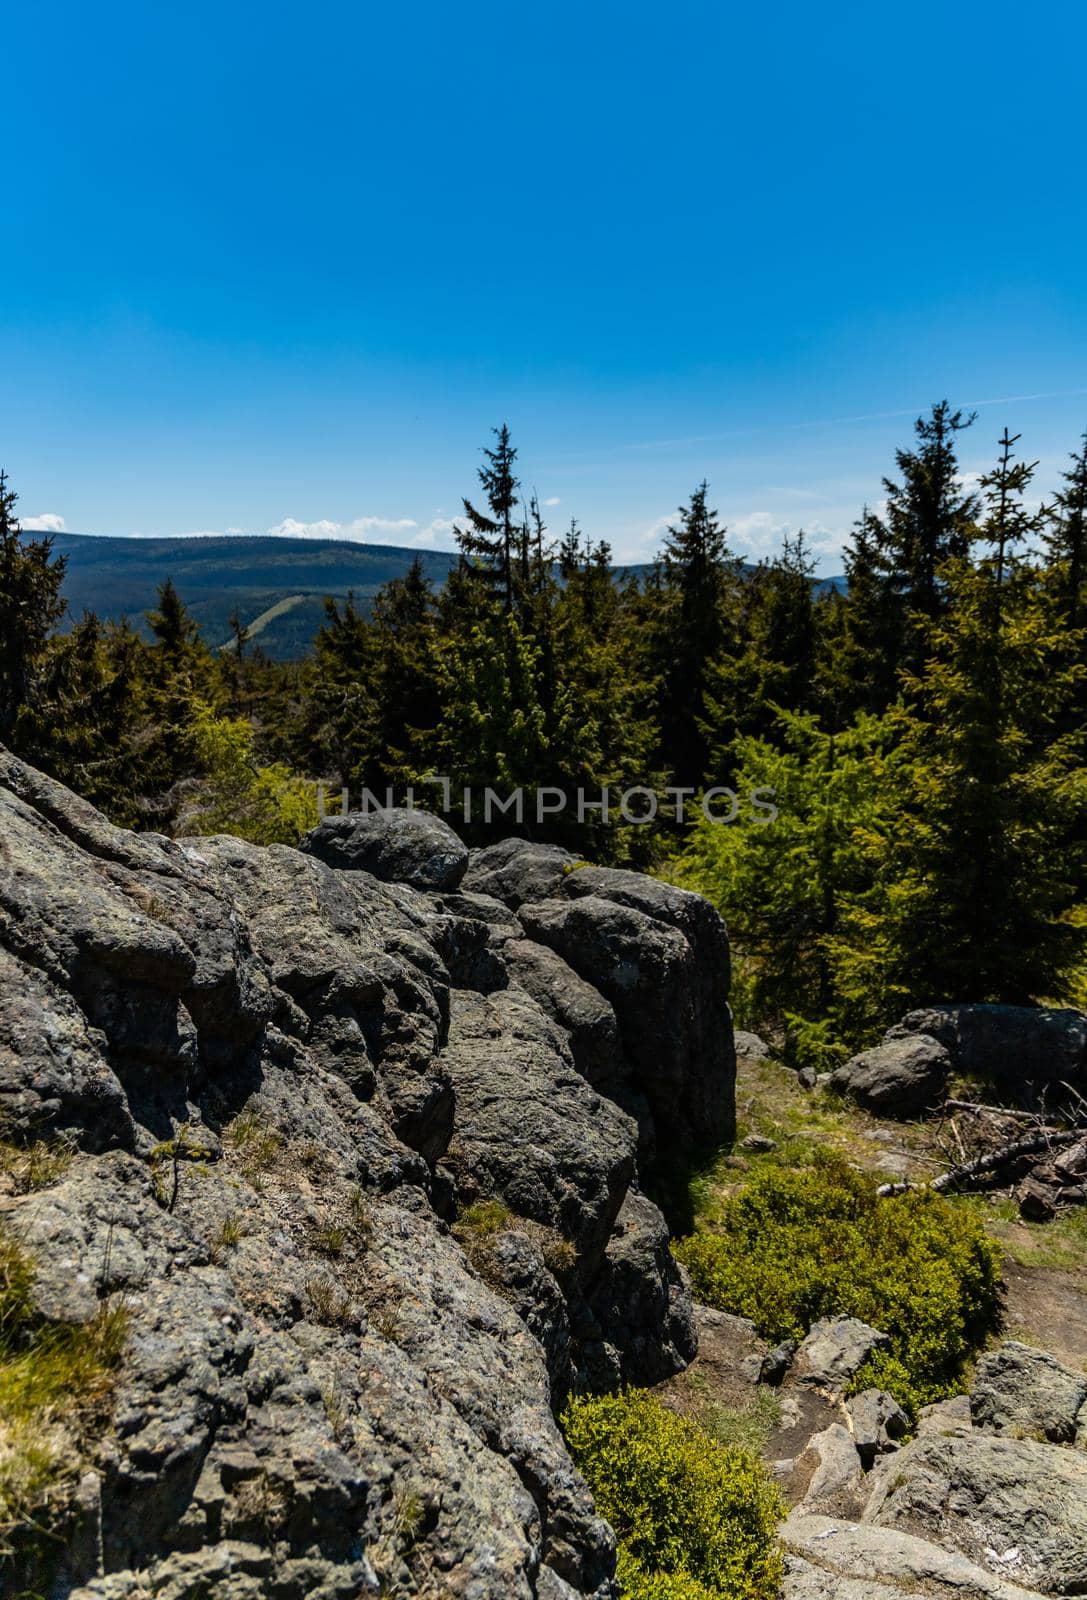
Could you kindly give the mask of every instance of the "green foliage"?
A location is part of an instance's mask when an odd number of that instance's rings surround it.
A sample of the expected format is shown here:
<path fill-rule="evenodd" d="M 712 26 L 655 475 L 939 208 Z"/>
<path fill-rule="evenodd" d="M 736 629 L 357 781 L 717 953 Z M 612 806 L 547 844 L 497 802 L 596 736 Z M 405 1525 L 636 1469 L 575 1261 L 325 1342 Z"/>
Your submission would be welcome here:
<path fill-rule="evenodd" d="M 121 1304 L 104 1306 L 90 1322 L 76 1326 L 48 1321 L 35 1310 L 33 1299 L 34 1266 L 30 1258 L 5 1230 L 0 1229 L 0 1572 L 20 1570 L 27 1561 L 34 1571 L 34 1554 L 28 1551 L 27 1529 L 47 1533 L 51 1522 L 62 1511 L 65 1487 L 72 1485 L 79 1469 L 81 1447 L 94 1428 L 99 1408 L 111 1388 L 127 1335 L 127 1313 Z"/>
<path fill-rule="evenodd" d="M 657 565 L 622 575 L 606 546 L 572 526 L 559 543 L 550 538 L 536 494 L 524 494 L 509 428 L 496 429 L 458 529 L 459 558 L 451 569 L 424 556 L 374 594 L 368 553 L 330 562 L 341 599 L 329 602 L 311 661 L 268 663 L 239 611 L 208 649 L 172 580 L 163 584 L 143 635 L 86 617 L 58 636 L 62 569 L 48 542 L 21 538 L 6 480 L 0 494 L 0 739 L 128 824 L 291 842 L 315 820 L 312 780 L 426 800 L 436 773 L 449 780 L 452 805 L 470 785 L 473 812 L 455 823 L 473 844 L 515 831 L 563 844 L 594 860 L 656 866 L 673 850 L 681 880 L 722 907 L 734 938 L 735 1007 L 747 1023 L 780 1031 L 793 1064 L 826 1067 L 910 1006 L 939 999 L 1074 1002 L 1087 991 L 1087 447 L 1076 453 L 1052 508 L 1037 509 L 1030 494 L 1032 465 L 1015 458 L 1016 437 L 1005 429 L 994 468 L 966 488 L 956 450 L 971 419 L 943 401 L 918 420 L 876 514 L 863 511 L 847 556 L 849 594 L 820 598 L 804 533 L 789 534 L 775 559 L 742 569 L 701 482 L 680 509 Z M 691 794 L 725 784 L 743 796 L 734 824 L 700 822 Z M 657 821 L 645 827 L 616 819 L 618 793 L 636 786 L 657 797 Z M 761 827 L 747 802 L 751 790 L 774 790 L 777 820 Z M 564 812 L 538 820 L 535 799 L 546 788 L 565 797 Z M 576 805 L 607 787 L 613 796 L 610 819 Z M 523 790 L 521 817 L 493 803 Z M 354 562 L 363 581 L 359 599 L 343 588 Z M 687 830 L 667 789 L 687 792 Z M 426 571 L 449 575 L 435 594 Z M 177 555 L 179 575 L 200 566 Z"/>
<path fill-rule="evenodd" d="M 841 1315 L 855 1316 L 889 1335 L 889 1346 L 864 1367 L 856 1385 L 885 1387 L 910 1411 L 959 1390 L 966 1363 L 998 1321 L 1000 1302 L 999 1254 L 969 1206 L 920 1190 L 880 1200 L 875 1180 L 826 1155 L 809 1168 L 794 1170 L 769 1166 L 758 1171 L 742 1191 L 719 1204 L 713 1226 L 679 1242 L 674 1252 L 691 1273 L 696 1296 L 713 1307 L 751 1318 L 762 1336 L 773 1342 L 803 1336 L 815 1320 Z"/>
<path fill-rule="evenodd" d="M 25 1141 L 2 1137 L 5 1130 L 4 1125 L 0 1121 L 0 1171 L 10 1179 L 17 1193 L 24 1194 L 35 1192 L 51 1186 L 62 1178 L 73 1160 L 75 1146 L 70 1140 L 63 1137 Z"/>
<path fill-rule="evenodd" d="M 508 1228 L 512 1221 L 512 1214 L 507 1206 L 499 1200 L 494 1198 L 476 1202 L 464 1208 L 460 1213 L 454 1227 L 454 1233 L 465 1240 L 491 1237 Z"/>
<path fill-rule="evenodd" d="M 229 833 L 257 844 L 294 843 L 318 822 L 316 788 L 279 763 L 261 767 L 255 760 L 253 728 L 245 719 L 217 716 L 207 704 L 198 700 L 193 707 L 188 736 L 195 761 L 203 775 L 187 796 L 181 830 L 199 834 Z"/>
<path fill-rule="evenodd" d="M 708 896 L 721 910 L 740 955 L 740 986 L 735 1001 L 740 1020 L 755 1024 L 792 1014 L 798 1065 L 817 1060 L 833 1042 L 806 1028 L 803 1019 L 832 1018 L 843 1030 L 849 1021 L 833 989 L 826 942 L 836 929 L 840 896 L 868 881 L 864 845 L 865 833 L 878 827 L 888 804 L 882 782 L 890 736 L 884 723 L 866 715 L 840 734 L 825 733 L 815 716 L 781 712 L 775 721 L 774 738 L 747 736 L 737 741 L 733 787 L 738 793 L 771 795 L 779 816 L 770 823 L 745 806 L 735 822 L 725 827 L 698 817 L 676 869 L 679 882 Z"/>
<path fill-rule="evenodd" d="M 1081 646 L 1053 621 L 1043 589 L 1028 568 L 998 574 L 995 558 L 976 567 L 964 562 L 945 569 L 947 614 L 931 628 L 925 671 L 905 680 L 906 700 L 888 719 L 896 742 L 882 824 L 860 834 L 869 886 L 844 890 L 836 929 L 825 946 L 844 1013 L 879 1021 L 941 996 L 1022 1004 L 1068 994 L 1085 951 L 1082 917 L 1087 795 L 1082 726 L 1068 730 L 1068 714 L 1082 678 Z"/>
<path fill-rule="evenodd" d="M 639 1600 L 696 1600 L 720 1596 L 735 1600 L 770 1600 L 779 1590 L 783 1561 L 775 1540 L 776 1525 L 786 1510 L 782 1498 L 755 1457 L 717 1444 L 693 1422 L 671 1412 L 648 1392 L 633 1390 L 618 1395 L 573 1399 L 561 1419 L 570 1451 L 593 1492 L 599 1512 L 613 1525 L 620 1543 L 620 1573 L 624 1595 Z"/>
<path fill-rule="evenodd" d="M 36 695 L 39 670 L 50 633 L 67 608 L 59 595 L 65 568 L 63 559 L 53 557 L 52 539 L 24 540 L 15 513 L 17 496 L 0 468 L 0 742 L 11 743 L 20 712 L 27 708 Z"/>

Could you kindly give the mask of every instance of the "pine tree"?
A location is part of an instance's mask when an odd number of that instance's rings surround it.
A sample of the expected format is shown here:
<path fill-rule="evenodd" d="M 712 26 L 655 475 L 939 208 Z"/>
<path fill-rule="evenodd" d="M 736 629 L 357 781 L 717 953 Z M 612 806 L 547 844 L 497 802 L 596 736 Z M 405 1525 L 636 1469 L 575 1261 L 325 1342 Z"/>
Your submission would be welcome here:
<path fill-rule="evenodd" d="M 1017 559 L 1017 547 L 1040 530 L 1047 514 L 1044 507 L 1034 513 L 1028 510 L 1024 497 L 1038 464 L 1015 460 L 1014 446 L 1022 435 L 1011 436 L 1006 427 L 998 443 L 1001 453 L 995 470 L 980 477 L 979 484 L 986 513 L 978 529 L 979 538 L 993 547 L 992 559 L 996 589 L 1002 586 L 1006 572 Z"/>
<path fill-rule="evenodd" d="M 834 670 L 841 687 L 842 712 L 847 716 L 863 710 L 880 715 L 898 694 L 897 668 L 902 656 L 905 614 L 902 596 L 889 561 L 885 530 L 867 506 L 853 528 L 851 541 L 845 552 L 847 594 L 841 616 L 840 655 Z"/>
<path fill-rule="evenodd" d="M 325 621 L 315 638 L 311 688 L 305 709 L 304 764 L 324 778 L 334 778 L 354 789 L 374 785 L 381 777 L 378 686 L 379 674 L 379 648 L 374 627 L 358 607 L 353 592 L 341 604 L 331 597 L 325 601 Z"/>
<path fill-rule="evenodd" d="M 948 560 L 966 557 L 978 511 L 978 497 L 962 488 L 956 450 L 956 436 L 972 424 L 976 415 L 965 416 L 945 400 L 933 406 L 930 416 L 916 420 L 917 448 L 895 452 L 902 483 L 884 479 L 887 498 L 886 517 L 878 535 L 882 561 L 890 587 L 889 602 L 896 602 L 901 609 L 902 659 L 911 668 L 920 665 L 925 623 L 938 617 L 946 604 L 939 571 Z"/>
<path fill-rule="evenodd" d="M 16 743 L 16 727 L 20 712 L 30 704 L 35 691 L 37 677 L 51 633 L 64 614 L 67 606 L 61 596 L 66 560 L 53 556 L 53 538 L 25 541 L 15 514 L 17 496 L 0 468 L 0 743 Z"/>
<path fill-rule="evenodd" d="M 692 494 L 689 505 L 681 507 L 679 524 L 668 528 L 653 624 L 658 668 L 662 684 L 660 712 L 662 762 L 679 784 L 698 786 L 706 776 L 713 739 L 706 726 L 711 712 L 706 699 L 711 680 L 711 667 L 724 653 L 729 637 L 728 607 L 737 566 L 728 549 L 725 530 L 707 504 L 708 485 L 704 480 Z"/>
<path fill-rule="evenodd" d="M 887 832 L 870 836 L 875 886 L 851 905 L 836 952 L 838 987 L 873 1026 L 909 1006 L 945 998 L 1026 1003 L 1061 994 L 1083 950 L 1084 932 L 1073 916 L 1083 878 L 1083 827 L 1087 814 L 1087 783 L 1083 763 L 1083 730 L 1065 732 L 1066 710 L 1081 671 L 1069 665 L 1067 643 L 1033 571 L 1022 564 L 998 580 L 997 558 L 976 565 L 960 559 L 943 567 L 947 610 L 929 629 L 924 670 L 904 678 L 905 704 L 890 713 L 899 740 L 889 773 L 895 801 Z"/>
<path fill-rule="evenodd" d="M 485 465 L 479 469 L 478 475 L 489 510 L 480 512 L 466 497 L 463 502 L 467 526 L 453 529 L 465 567 L 480 578 L 508 616 L 513 611 L 516 547 L 520 530 L 514 516 L 519 500 L 519 483 L 513 470 L 518 452 L 512 445 L 509 427 L 505 424 L 493 431 L 497 440 L 495 448 L 483 447 Z"/>
<path fill-rule="evenodd" d="M 374 732 L 375 764 L 369 776 L 376 782 L 395 783 L 417 772 L 421 751 L 431 738 L 441 715 L 438 663 L 439 644 L 433 589 L 417 556 L 403 579 L 390 580 L 375 597 L 372 627 L 375 682 Z"/>
<path fill-rule="evenodd" d="M 1087 619 L 1087 474 L 1087 432 L 1079 452 L 1071 456 L 1072 468 L 1063 474 L 1064 488 L 1056 496 L 1049 517 L 1049 529 L 1046 540 L 1049 568 L 1054 581 L 1057 600 L 1070 627 L 1079 628 Z"/>
<path fill-rule="evenodd" d="M 93 613 L 88 613 L 66 633 L 54 637 L 42 659 L 36 696 L 19 717 L 18 740 L 22 756 L 90 801 L 121 826 L 136 827 L 143 818 L 140 801 L 149 787 L 141 729 L 144 719 L 144 665 L 147 649 L 132 631 L 123 625 L 105 629 Z"/>

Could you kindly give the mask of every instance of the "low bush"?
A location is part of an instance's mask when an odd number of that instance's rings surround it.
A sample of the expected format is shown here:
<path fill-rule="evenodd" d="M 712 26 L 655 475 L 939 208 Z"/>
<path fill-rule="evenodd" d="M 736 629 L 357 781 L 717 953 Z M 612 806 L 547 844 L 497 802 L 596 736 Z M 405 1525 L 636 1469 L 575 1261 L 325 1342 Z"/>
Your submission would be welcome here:
<path fill-rule="evenodd" d="M 783 1564 L 774 1531 L 786 1508 L 756 1457 L 715 1444 L 695 1423 L 674 1413 L 645 1391 L 630 1390 L 618 1395 L 573 1399 L 561 1419 L 571 1453 L 594 1493 L 598 1511 L 614 1526 L 620 1545 L 620 1579 L 625 1600 L 768 1600 L 778 1592 Z"/>
<path fill-rule="evenodd" d="M 922 1190 L 880 1200 L 875 1179 L 851 1169 L 838 1158 L 823 1155 L 810 1167 L 794 1170 L 770 1166 L 759 1171 L 742 1191 L 720 1203 L 713 1226 L 678 1243 L 674 1253 L 690 1272 L 696 1297 L 713 1307 L 750 1318 L 770 1342 L 802 1337 L 817 1318 L 854 1315 L 889 1335 L 889 1345 L 864 1365 L 854 1387 L 885 1387 L 909 1412 L 960 1390 L 967 1361 L 1000 1319 L 1000 1253 L 969 1206 Z"/>

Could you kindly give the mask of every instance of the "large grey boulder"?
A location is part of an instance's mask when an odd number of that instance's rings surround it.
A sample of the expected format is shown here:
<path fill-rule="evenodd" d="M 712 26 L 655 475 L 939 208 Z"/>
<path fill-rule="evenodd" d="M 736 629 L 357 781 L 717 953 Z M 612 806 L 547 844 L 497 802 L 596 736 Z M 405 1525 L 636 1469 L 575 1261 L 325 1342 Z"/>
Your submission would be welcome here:
<path fill-rule="evenodd" d="M 937 1039 L 949 1052 L 956 1072 L 992 1082 L 1011 1093 L 1020 1094 L 1027 1085 L 1037 1089 L 1066 1082 L 1081 1086 L 1087 1079 L 1087 1015 L 1071 1008 L 1032 1007 L 988 1004 L 945 1004 L 929 1006 L 909 1013 L 885 1036 L 889 1040 L 921 1035 Z"/>
<path fill-rule="evenodd" d="M 935 1039 L 924 1035 L 911 1036 L 887 1041 L 850 1059 L 830 1075 L 830 1087 L 854 1100 L 862 1108 L 883 1116 L 906 1117 L 918 1115 L 935 1104 L 945 1091 L 952 1064 L 948 1049 Z"/>
<path fill-rule="evenodd" d="M 1075 1442 L 1080 1421 L 1087 1423 L 1087 1376 L 1069 1369 L 1047 1353 L 1016 1341 L 1009 1341 L 980 1358 L 970 1396 L 970 1413 L 974 1428 L 1031 1438 L 1042 1438 L 1058 1444 Z"/>
<path fill-rule="evenodd" d="M 918 1438 L 877 1464 L 869 1478 L 870 1496 L 863 1514 L 863 1522 L 923 1535 L 959 1552 L 992 1574 L 1051 1595 L 1073 1595 L 1087 1592 L 1087 1453 L 1046 1443 L 995 1436 L 975 1430 L 966 1436 L 934 1436 Z"/>
<path fill-rule="evenodd" d="M 392 808 L 326 819 L 306 835 L 299 848 L 338 869 L 362 870 L 381 880 L 404 883 L 429 891 L 453 890 L 459 885 L 468 865 L 468 849 L 444 820 L 423 811 Z"/>
<path fill-rule="evenodd" d="M 502 944 L 502 956 L 511 981 L 524 989 L 566 1032 L 576 1068 L 591 1085 L 614 1097 L 621 1087 L 624 1075 L 624 1059 L 614 1007 L 598 990 L 577 975 L 573 968 L 550 948 L 521 937 Z"/>
<path fill-rule="evenodd" d="M 517 1215 L 543 1226 L 574 1247 L 582 1273 L 589 1277 L 600 1268 L 606 1244 L 635 1171 L 637 1131 L 632 1121 L 611 1102 L 596 1094 L 576 1070 L 564 1035 L 527 995 L 512 989 L 487 997 L 461 992 L 454 994 L 450 1034 L 442 1059 L 451 1077 L 457 1104 L 456 1134 L 444 1161 L 462 1198 L 474 1192 L 498 1197 Z"/>
<path fill-rule="evenodd" d="M 697 1355 L 699 1344 L 692 1304 L 679 1270 L 669 1250 L 667 1226 L 658 1208 L 644 1195 L 632 1189 L 626 1195 L 606 1247 L 604 1261 L 585 1296 L 585 1310 L 592 1323 L 583 1329 L 578 1358 L 579 1376 L 602 1388 L 658 1383 L 683 1369 Z"/>
<path fill-rule="evenodd" d="M 0 751 L 0 1111 L 19 1140 L 64 1138 L 69 1154 L 32 1194 L 4 1175 L 0 1223 L 36 1261 L 35 1301 L 42 1317 L 83 1322 L 111 1295 L 126 1297 L 130 1332 L 114 1398 L 64 1482 L 70 1536 L 56 1544 L 56 1592 L 108 1600 L 219 1593 L 271 1600 L 416 1591 L 424 1573 L 440 1573 L 442 1591 L 482 1600 L 613 1600 L 614 1545 L 566 1451 L 553 1416 L 569 1381 L 656 1382 L 689 1360 L 694 1348 L 689 1293 L 669 1253 L 664 1219 L 637 1185 L 638 1128 L 617 1102 L 637 1103 L 640 1072 L 673 1088 L 659 1103 L 677 1126 L 694 1126 L 702 1098 L 731 1112 L 730 1034 L 721 940 L 710 909 L 619 874 L 604 916 L 624 919 L 630 961 L 644 936 L 647 974 L 631 1003 L 605 963 L 598 983 L 533 934 L 507 900 L 457 882 L 459 853 L 428 820 L 325 832 L 327 852 L 263 849 L 226 837 L 171 841 L 119 831 L 68 792 Z M 530 852 L 532 892 L 569 909 L 563 866 Z M 630 1046 L 657 1003 L 665 1064 Z M 500 1223 L 481 1250 L 464 1224 L 474 1201 Z M 40 1588 L 41 1573 L 13 1573 L 19 1588 Z"/>
<path fill-rule="evenodd" d="M 800 1503 L 804 1510 L 845 1515 L 858 1513 L 864 1476 L 861 1458 L 849 1429 L 840 1423 L 833 1423 L 810 1439 L 806 1449 L 795 1464 L 794 1475 L 807 1479 Z"/>
<path fill-rule="evenodd" d="M 556 892 L 565 879 L 578 865 L 577 858 L 559 847 L 515 838 L 472 852 L 464 883 L 464 889 L 496 898 L 516 912 L 524 902 L 542 899 Z"/>
<path fill-rule="evenodd" d="M 1039 1591 L 1023 1587 L 1012 1575 L 995 1575 L 957 1551 L 946 1549 L 924 1538 L 896 1529 L 852 1522 L 796 1508 L 781 1527 L 780 1535 L 787 1554 L 787 1574 L 783 1591 L 785 1600 L 897 1600 L 924 1595 L 940 1600 L 1040 1600 Z"/>

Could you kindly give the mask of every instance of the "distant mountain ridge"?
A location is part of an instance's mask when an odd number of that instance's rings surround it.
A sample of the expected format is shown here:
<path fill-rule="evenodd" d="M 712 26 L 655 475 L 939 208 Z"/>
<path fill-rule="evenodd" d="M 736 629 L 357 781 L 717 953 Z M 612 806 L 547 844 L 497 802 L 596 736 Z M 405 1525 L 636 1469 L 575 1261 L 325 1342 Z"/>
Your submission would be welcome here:
<path fill-rule="evenodd" d="M 230 637 L 230 616 L 235 609 L 259 646 L 274 660 L 290 660 L 306 655 L 323 620 L 325 597 L 344 598 L 352 591 L 362 609 L 368 610 L 378 590 L 391 579 L 404 576 L 417 557 L 434 586 L 439 589 L 458 560 L 458 552 L 276 535 L 214 535 L 182 537 L 124 537 L 61 533 L 54 535 L 54 551 L 68 560 L 63 592 L 73 621 L 90 609 L 104 620 L 118 621 L 124 617 L 146 634 L 145 613 L 155 606 L 158 587 L 170 577 L 211 648 L 223 645 Z M 817 591 L 844 586 L 843 578 L 816 580 Z M 634 572 L 646 570 L 646 564 L 619 569 Z"/>

